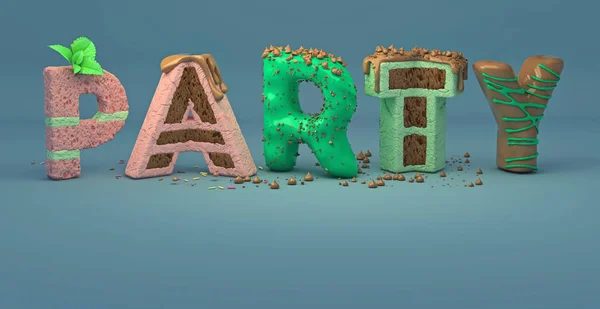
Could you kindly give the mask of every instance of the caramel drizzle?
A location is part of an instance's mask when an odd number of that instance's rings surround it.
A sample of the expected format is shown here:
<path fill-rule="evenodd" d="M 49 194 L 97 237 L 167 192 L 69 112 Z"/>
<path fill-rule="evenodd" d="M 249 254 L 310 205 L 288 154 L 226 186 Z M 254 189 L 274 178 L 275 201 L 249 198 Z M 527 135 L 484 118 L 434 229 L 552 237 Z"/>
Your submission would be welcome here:
<path fill-rule="evenodd" d="M 454 74 L 458 74 L 457 90 L 462 92 L 464 89 L 464 82 L 467 78 L 467 71 L 468 60 L 464 58 L 460 52 L 456 52 L 436 50 L 428 50 L 423 48 L 415 47 L 410 51 L 405 52 L 404 48 L 396 49 L 393 45 L 387 48 L 382 46 L 377 46 L 375 53 L 366 57 L 363 61 L 363 73 L 366 75 L 370 74 L 371 65 L 375 74 L 375 92 L 380 92 L 380 72 L 381 64 L 385 62 L 420 61 L 448 64 L 450 65 Z"/>
<path fill-rule="evenodd" d="M 208 54 L 196 55 L 177 54 L 166 57 L 162 60 L 160 66 L 163 73 L 168 73 L 177 66 L 182 63 L 189 62 L 194 62 L 200 66 L 206 75 L 213 94 L 216 100 L 219 101 L 223 98 L 228 89 L 224 83 L 221 76 L 220 71 L 212 55 Z"/>

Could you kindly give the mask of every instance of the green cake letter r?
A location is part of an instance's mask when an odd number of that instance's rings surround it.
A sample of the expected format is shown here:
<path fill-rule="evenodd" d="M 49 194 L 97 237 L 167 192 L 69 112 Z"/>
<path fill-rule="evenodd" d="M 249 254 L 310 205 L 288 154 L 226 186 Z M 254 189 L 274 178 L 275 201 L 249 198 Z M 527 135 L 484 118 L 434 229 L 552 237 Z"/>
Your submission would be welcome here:
<path fill-rule="evenodd" d="M 327 174 L 331 176 L 348 178 L 357 175 L 358 169 L 354 154 L 347 137 L 347 128 L 356 109 L 356 88 L 351 76 L 347 71 L 343 60 L 322 50 L 301 48 L 294 51 L 288 46 L 284 47 L 272 47 L 265 49 L 262 56 L 263 60 L 264 146 L 264 154 L 267 166 L 273 171 L 290 171 L 295 166 L 300 143 L 304 143 L 308 145 Z M 320 114 L 310 115 L 303 112 L 299 100 L 299 83 L 304 81 L 312 82 L 320 89 L 324 97 L 324 103 Z"/>

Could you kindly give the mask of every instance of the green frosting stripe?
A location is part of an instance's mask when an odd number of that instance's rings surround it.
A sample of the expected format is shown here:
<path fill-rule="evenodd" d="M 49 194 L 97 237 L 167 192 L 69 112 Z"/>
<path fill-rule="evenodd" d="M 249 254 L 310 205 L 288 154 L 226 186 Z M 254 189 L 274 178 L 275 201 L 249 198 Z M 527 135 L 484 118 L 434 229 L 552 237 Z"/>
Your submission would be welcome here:
<path fill-rule="evenodd" d="M 544 115 L 534 116 L 530 114 L 527 108 L 545 109 L 547 107 L 543 104 L 524 102 L 518 102 L 513 98 L 513 94 L 522 95 L 526 94 L 547 100 L 551 98 L 551 95 L 541 95 L 527 90 L 523 88 L 512 89 L 496 82 L 516 82 L 519 78 L 499 78 L 482 72 L 483 80 L 487 88 L 500 94 L 509 100 L 505 101 L 494 98 L 493 103 L 506 105 L 519 108 L 525 116 L 520 118 L 508 117 L 502 117 L 502 120 L 508 122 L 519 122 L 530 123 L 520 128 L 514 129 L 508 128 L 504 130 L 507 134 L 522 132 L 534 128 L 539 134 L 539 123 L 543 118 Z M 538 64 L 538 67 L 554 76 L 556 80 L 548 80 L 533 76 L 529 77 L 537 82 L 551 84 L 545 87 L 528 84 L 527 86 L 536 90 L 549 91 L 555 89 L 560 78 L 560 75 L 542 64 Z M 539 142 L 538 138 L 520 138 L 508 137 L 508 146 L 526 146 L 537 145 Z M 538 153 L 533 154 L 535 155 L 505 159 L 506 164 L 517 161 L 524 161 L 537 158 Z M 536 171 L 538 166 L 525 164 L 507 164 L 506 169 L 519 168 L 528 168 Z"/>
<path fill-rule="evenodd" d="M 54 152 L 47 150 L 46 153 L 46 158 L 49 160 L 58 161 L 62 160 L 66 160 L 79 159 L 80 157 L 80 150 L 66 150 L 54 151 Z"/>
<path fill-rule="evenodd" d="M 45 120 L 45 124 L 50 127 L 59 127 L 78 126 L 80 123 L 80 117 L 46 117 Z M 122 111 L 110 114 L 108 114 L 98 111 L 93 117 L 92 119 L 100 122 L 119 121 L 123 121 L 127 119 L 128 115 L 128 111 Z"/>

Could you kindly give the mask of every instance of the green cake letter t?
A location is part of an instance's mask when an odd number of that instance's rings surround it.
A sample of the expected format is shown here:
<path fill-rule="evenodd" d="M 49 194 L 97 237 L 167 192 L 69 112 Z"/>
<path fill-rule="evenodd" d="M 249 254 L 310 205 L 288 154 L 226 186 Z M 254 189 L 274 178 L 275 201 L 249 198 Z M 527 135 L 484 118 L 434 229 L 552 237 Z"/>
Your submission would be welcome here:
<path fill-rule="evenodd" d="M 388 48 L 378 46 L 374 54 L 366 57 L 363 62 L 363 72 L 365 76 L 365 94 L 380 98 L 380 169 L 396 173 L 413 171 L 422 172 L 435 172 L 444 168 L 445 162 L 446 130 L 446 99 L 460 94 L 464 89 L 464 81 L 467 77 L 467 61 L 461 53 L 455 52 L 415 48 L 405 52 L 403 48 L 397 49 L 392 46 Z"/>
<path fill-rule="evenodd" d="M 273 171 L 289 171 L 295 166 L 300 143 L 306 143 L 328 175 L 336 177 L 354 177 L 359 170 L 347 136 L 347 127 L 356 109 L 356 90 L 355 85 L 341 58 L 317 49 L 301 49 L 293 50 L 288 47 L 272 47 L 265 49 L 263 56 L 263 65 L 264 139 L 264 154 L 267 166 Z M 299 102 L 299 84 L 303 81 L 313 82 L 323 93 L 324 103 L 320 114 L 310 115 L 304 113 Z"/>

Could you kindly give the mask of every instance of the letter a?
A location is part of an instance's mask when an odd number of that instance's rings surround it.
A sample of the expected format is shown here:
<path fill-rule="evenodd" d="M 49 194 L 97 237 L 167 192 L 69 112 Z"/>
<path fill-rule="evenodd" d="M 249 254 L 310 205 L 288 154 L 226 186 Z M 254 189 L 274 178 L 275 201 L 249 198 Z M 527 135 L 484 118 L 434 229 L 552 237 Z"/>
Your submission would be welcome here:
<path fill-rule="evenodd" d="M 226 176 L 250 176 L 256 173 L 255 165 L 225 93 L 227 89 L 221 78 L 219 70 L 212 56 L 208 54 L 202 55 L 175 55 L 165 58 L 161 63 L 162 76 L 159 83 L 125 171 L 126 175 L 132 178 L 145 178 L 172 174 L 179 152 L 201 152 L 204 156 L 210 172 Z"/>

